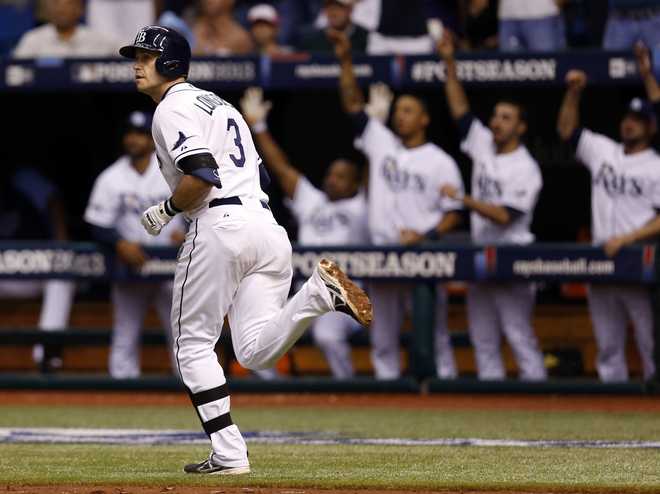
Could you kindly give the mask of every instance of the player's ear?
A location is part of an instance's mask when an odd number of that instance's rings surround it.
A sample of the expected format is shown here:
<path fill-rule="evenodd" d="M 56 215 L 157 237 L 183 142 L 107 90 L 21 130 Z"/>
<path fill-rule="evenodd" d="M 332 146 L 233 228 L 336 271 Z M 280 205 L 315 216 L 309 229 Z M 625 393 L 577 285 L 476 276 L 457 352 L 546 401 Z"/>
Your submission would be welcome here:
<path fill-rule="evenodd" d="M 527 123 L 524 121 L 522 120 L 518 122 L 517 128 L 517 132 L 519 136 L 523 136 L 527 131 Z"/>

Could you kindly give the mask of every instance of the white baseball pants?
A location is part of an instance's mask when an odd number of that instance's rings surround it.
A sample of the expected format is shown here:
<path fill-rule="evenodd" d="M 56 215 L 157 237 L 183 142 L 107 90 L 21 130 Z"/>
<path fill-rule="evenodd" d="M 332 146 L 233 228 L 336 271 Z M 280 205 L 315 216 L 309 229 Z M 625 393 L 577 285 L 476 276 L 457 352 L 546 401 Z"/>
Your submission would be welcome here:
<path fill-rule="evenodd" d="M 277 224 L 270 212 L 257 201 L 244 201 L 243 205 L 227 205 L 210 208 L 192 223 L 179 256 L 174 283 L 172 322 L 175 354 L 180 374 L 212 445 L 214 461 L 226 466 L 235 467 L 248 465 L 246 444 L 230 415 L 230 402 L 225 376 L 214 350 L 222 328 L 224 316 L 228 315 L 234 350 L 240 364 L 251 370 L 272 367 L 306 330 L 314 318 L 333 309 L 331 297 L 317 271 L 287 303 L 287 298 L 292 277 L 291 246 L 285 230 Z"/>
<path fill-rule="evenodd" d="M 412 285 L 403 283 L 375 282 L 370 285 L 370 296 L 373 307 L 374 317 L 371 329 L 372 359 L 376 379 L 395 379 L 401 376 L 399 336 L 405 310 L 410 298 Z M 447 307 L 446 292 L 442 286 L 438 286 L 435 311 L 435 329 L 434 340 L 436 360 L 436 372 L 440 378 L 450 379 L 457 377 L 456 366 L 447 326 Z"/>
<path fill-rule="evenodd" d="M 626 359 L 626 337 L 628 321 L 633 323 L 637 347 L 642 361 L 644 379 L 651 377 L 655 371 L 653 356 L 654 343 L 653 336 L 653 322 L 650 295 L 647 289 L 641 286 L 592 284 L 589 288 L 588 299 L 592 322 L 598 350 L 597 363 L 597 369 L 600 379 L 605 382 L 620 382 L 628 380 L 628 369 Z"/>
<path fill-rule="evenodd" d="M 519 371 L 519 375 L 522 380 L 545 380 L 547 376 L 542 355 L 531 322 L 535 301 L 535 286 L 529 283 L 480 283 L 469 285 L 467 295 L 467 306 L 470 337 L 474 348 L 479 380 L 499 380 L 507 378 L 501 354 L 501 334 L 503 333 L 513 352 Z"/>
<path fill-rule="evenodd" d="M 172 343 L 170 319 L 172 302 L 172 282 L 154 283 L 137 283 L 114 283 L 112 289 L 113 315 L 113 329 L 109 360 L 109 374 L 116 379 L 135 378 L 140 375 L 140 340 L 143 324 L 148 308 L 153 303 L 166 335 L 174 370 L 176 367 L 171 350 Z"/>
<path fill-rule="evenodd" d="M 312 330 L 312 332 L 316 345 L 322 350 L 334 377 L 340 379 L 346 379 L 354 376 L 354 372 L 351 354 L 351 347 L 348 339 L 351 333 L 357 330 L 361 327 L 359 323 L 349 316 L 340 312 L 332 312 L 322 316 L 315 321 Z"/>

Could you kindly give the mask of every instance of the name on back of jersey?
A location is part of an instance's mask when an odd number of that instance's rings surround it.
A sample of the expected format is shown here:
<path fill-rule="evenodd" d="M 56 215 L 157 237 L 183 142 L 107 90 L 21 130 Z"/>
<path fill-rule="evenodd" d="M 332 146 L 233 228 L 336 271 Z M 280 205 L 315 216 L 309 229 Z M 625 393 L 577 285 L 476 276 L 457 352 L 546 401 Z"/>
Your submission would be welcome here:
<path fill-rule="evenodd" d="M 198 108 L 199 108 L 209 115 L 212 115 L 215 109 L 220 106 L 226 106 L 234 108 L 231 104 L 213 93 L 209 92 L 197 96 L 196 99 L 197 103 L 193 104 Z"/>

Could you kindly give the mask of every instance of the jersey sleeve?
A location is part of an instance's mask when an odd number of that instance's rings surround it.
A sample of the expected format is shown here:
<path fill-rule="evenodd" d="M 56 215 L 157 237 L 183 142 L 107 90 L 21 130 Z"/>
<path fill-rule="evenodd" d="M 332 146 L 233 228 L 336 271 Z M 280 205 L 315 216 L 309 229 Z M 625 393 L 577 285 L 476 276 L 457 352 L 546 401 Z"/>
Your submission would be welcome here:
<path fill-rule="evenodd" d="M 299 222 L 304 218 L 310 214 L 320 205 L 325 201 L 325 194 L 321 191 L 313 186 L 306 177 L 301 176 L 298 180 L 294 194 L 292 199 L 289 203 L 292 212 Z"/>
<path fill-rule="evenodd" d="M 501 205 L 523 213 L 531 212 L 535 207 L 542 185 L 542 177 L 539 169 L 537 163 L 530 163 L 526 168 L 521 167 L 516 170 L 514 170 L 510 180 L 502 183 Z"/>
<path fill-rule="evenodd" d="M 466 135 L 461 144 L 461 150 L 473 159 L 492 146 L 493 139 L 491 131 L 483 125 L 483 123 L 477 118 L 472 118 L 472 120 Z"/>
<path fill-rule="evenodd" d="M 367 123 L 362 133 L 356 136 L 355 147 L 368 156 L 371 156 L 375 154 L 383 148 L 384 143 L 390 142 L 394 137 L 392 132 L 384 125 L 379 121 L 373 118 L 369 118 Z"/>
<path fill-rule="evenodd" d="M 179 162 L 183 159 L 197 154 L 212 153 L 204 138 L 204 134 L 201 126 L 195 115 L 188 113 L 185 108 L 173 108 L 167 107 L 160 111 L 156 114 L 153 125 L 154 129 L 154 136 L 159 136 L 169 155 L 178 170 L 183 172 L 179 166 Z"/>
<path fill-rule="evenodd" d="M 452 159 L 448 163 L 441 185 L 441 186 L 446 184 L 452 186 L 458 190 L 461 197 L 464 195 L 464 184 L 457 165 Z M 441 208 L 444 212 L 453 211 L 459 211 L 463 209 L 462 201 L 454 199 L 444 196 L 440 196 L 440 204 Z M 440 194 L 439 189 L 437 194 Z"/>
<path fill-rule="evenodd" d="M 590 169 L 590 170 L 599 165 L 604 155 L 610 151 L 612 147 L 617 145 L 614 141 L 603 135 L 595 133 L 587 129 L 582 129 L 577 143 L 576 154 L 577 159 Z"/>
<path fill-rule="evenodd" d="M 86 222 L 98 227 L 107 228 L 114 227 L 119 214 L 120 204 L 120 197 L 114 190 L 107 175 L 101 175 L 96 181 L 93 187 L 87 207 L 84 216 Z"/>

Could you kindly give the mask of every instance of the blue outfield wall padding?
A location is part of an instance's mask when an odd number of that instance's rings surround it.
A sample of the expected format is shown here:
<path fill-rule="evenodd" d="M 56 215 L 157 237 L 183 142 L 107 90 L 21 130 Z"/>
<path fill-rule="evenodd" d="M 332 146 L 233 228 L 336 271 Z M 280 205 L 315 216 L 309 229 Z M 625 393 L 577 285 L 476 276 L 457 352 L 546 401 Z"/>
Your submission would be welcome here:
<path fill-rule="evenodd" d="M 650 383 L 645 383 L 638 381 L 633 381 L 622 383 L 603 383 L 595 379 L 569 379 L 561 380 L 553 379 L 546 381 L 536 382 L 512 380 L 494 381 L 482 381 L 475 379 L 462 378 L 454 380 L 431 379 L 423 383 L 422 387 L 426 392 L 434 394 L 449 393 L 500 394 L 504 393 L 519 394 L 588 394 L 601 395 L 605 394 L 620 395 L 637 395 L 656 392 L 655 387 Z"/>

